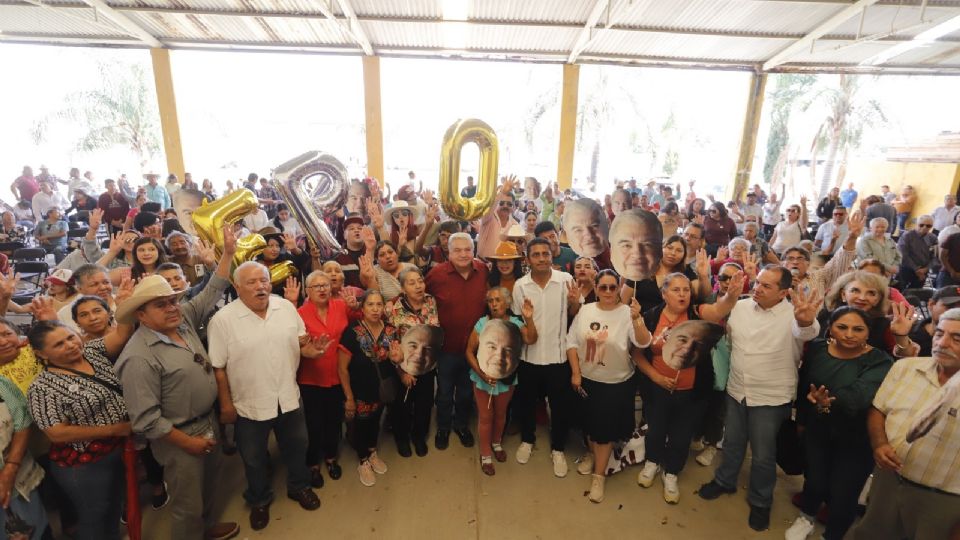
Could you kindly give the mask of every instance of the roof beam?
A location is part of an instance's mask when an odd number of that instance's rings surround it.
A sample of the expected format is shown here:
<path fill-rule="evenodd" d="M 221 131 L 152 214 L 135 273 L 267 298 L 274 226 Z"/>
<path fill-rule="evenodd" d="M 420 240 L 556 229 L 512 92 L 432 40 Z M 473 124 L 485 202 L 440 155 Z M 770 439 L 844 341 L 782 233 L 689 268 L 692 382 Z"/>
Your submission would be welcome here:
<path fill-rule="evenodd" d="M 765 62 L 762 67 L 763 71 L 768 71 L 773 68 L 788 61 L 792 57 L 812 46 L 815 41 L 819 39 L 845 22 L 862 10 L 878 2 L 878 0 L 858 0 L 858 1 L 842 9 L 816 27 L 802 38 L 796 41 L 779 52 Z"/>
<path fill-rule="evenodd" d="M 343 13 L 347 18 L 349 26 L 348 30 L 350 34 L 363 50 L 366 55 L 370 56 L 374 55 L 373 47 L 365 33 L 349 0 L 337 0 L 338 5 Z"/>
<path fill-rule="evenodd" d="M 82 0 L 89 6 L 101 14 L 129 34 L 137 38 L 153 48 L 163 48 L 165 45 L 126 16 L 118 12 L 108 5 L 102 0 Z"/>
<path fill-rule="evenodd" d="M 573 64 L 592 39 L 595 28 L 604 11 L 609 7 L 610 0 L 597 0 L 593 8 L 589 15 L 587 20 L 574 44 L 568 57 L 567 63 Z"/>

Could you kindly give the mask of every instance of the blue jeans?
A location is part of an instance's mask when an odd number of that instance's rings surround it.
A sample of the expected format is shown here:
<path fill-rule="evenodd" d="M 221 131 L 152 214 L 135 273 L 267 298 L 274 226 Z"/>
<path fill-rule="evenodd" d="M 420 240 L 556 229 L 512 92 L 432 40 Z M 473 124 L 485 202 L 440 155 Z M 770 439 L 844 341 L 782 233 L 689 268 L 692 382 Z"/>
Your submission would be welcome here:
<path fill-rule="evenodd" d="M 715 482 L 724 488 L 736 489 L 740 469 L 745 455 L 747 443 L 749 442 L 752 456 L 748 496 L 749 504 L 757 507 L 768 508 L 772 507 L 773 493 L 776 481 L 776 442 L 777 434 L 783 422 L 790 416 L 790 403 L 777 406 L 748 406 L 743 402 L 738 402 L 728 394 L 726 406 L 725 429 L 722 452 L 723 459 L 715 474 Z"/>
<path fill-rule="evenodd" d="M 119 525 L 123 500 L 125 495 L 125 478 L 122 457 L 123 447 L 118 447 L 109 454 L 91 463 L 63 467 L 55 463 L 50 465 L 50 473 L 74 505 L 78 518 L 77 531 L 73 537 L 78 540 L 112 540 L 120 538 Z"/>
<path fill-rule="evenodd" d="M 440 357 L 437 370 L 437 392 L 436 396 L 437 418 L 437 430 L 463 429 L 467 428 L 474 400 L 473 393 L 473 386 L 469 376 L 471 369 L 464 354 L 442 352 Z"/>
<path fill-rule="evenodd" d="M 287 473 L 287 494 L 297 493 L 310 487 L 310 473 L 306 463 L 306 452 L 308 441 L 306 425 L 302 407 L 294 410 L 265 421 L 257 421 L 238 416 L 235 431 L 236 444 L 244 464 L 247 486 L 243 496 L 247 503 L 252 507 L 258 507 L 270 504 L 273 499 L 269 466 L 268 440 L 270 432 L 274 432 Z"/>

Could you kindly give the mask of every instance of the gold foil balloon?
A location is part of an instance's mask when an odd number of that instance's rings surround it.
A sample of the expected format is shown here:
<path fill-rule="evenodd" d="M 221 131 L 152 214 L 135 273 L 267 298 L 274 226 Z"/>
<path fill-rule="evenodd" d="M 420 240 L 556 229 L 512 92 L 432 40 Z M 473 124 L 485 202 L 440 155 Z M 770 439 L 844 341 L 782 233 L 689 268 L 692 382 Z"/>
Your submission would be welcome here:
<path fill-rule="evenodd" d="M 269 270 L 271 285 L 276 286 L 284 283 L 288 277 L 297 275 L 298 272 L 296 267 L 292 261 L 284 261 L 284 262 L 271 265 L 268 268 Z"/>
<path fill-rule="evenodd" d="M 263 236 L 259 234 L 250 234 L 237 240 L 236 251 L 233 260 L 234 266 L 238 266 L 244 262 L 249 261 L 253 261 L 258 255 L 262 253 L 266 246 L 266 242 Z"/>
<path fill-rule="evenodd" d="M 471 221 L 479 218 L 488 212 L 493 205 L 497 190 L 498 166 L 498 140 L 494 131 L 485 123 L 477 119 L 460 119 L 449 127 L 443 139 L 441 150 L 439 189 L 440 202 L 447 215 L 460 221 Z M 480 151 L 479 179 L 475 196 L 471 198 L 463 198 L 458 187 L 461 152 L 463 145 L 468 143 L 476 143 Z"/>
<path fill-rule="evenodd" d="M 286 203 L 293 217 L 303 228 L 311 242 L 329 255 L 340 251 L 341 246 L 323 219 L 342 209 L 346 200 L 349 186 L 349 179 L 346 169 L 339 160 L 328 154 L 317 151 L 310 151 L 290 160 L 276 168 L 273 172 L 272 184 Z"/>
<path fill-rule="evenodd" d="M 223 228 L 225 224 L 233 224 L 257 210 L 259 203 L 254 193 L 246 189 L 241 189 L 226 195 L 211 203 L 204 200 L 200 207 L 193 211 L 192 215 L 193 225 L 198 237 L 206 242 L 215 246 L 218 257 L 222 252 L 224 243 Z"/>

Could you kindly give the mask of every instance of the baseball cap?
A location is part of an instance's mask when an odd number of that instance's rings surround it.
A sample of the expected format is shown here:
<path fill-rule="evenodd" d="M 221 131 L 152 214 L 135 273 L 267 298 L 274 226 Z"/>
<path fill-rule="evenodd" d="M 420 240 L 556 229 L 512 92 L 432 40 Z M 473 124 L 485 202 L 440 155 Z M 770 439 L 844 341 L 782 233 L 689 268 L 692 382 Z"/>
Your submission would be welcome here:
<path fill-rule="evenodd" d="M 947 286 L 936 290 L 930 299 L 935 302 L 940 302 L 948 306 L 960 303 L 960 287 L 954 286 Z"/>
<path fill-rule="evenodd" d="M 72 277 L 73 272 L 68 269 L 61 268 L 56 270 L 49 275 L 44 281 L 60 285 L 66 285 L 71 283 Z"/>

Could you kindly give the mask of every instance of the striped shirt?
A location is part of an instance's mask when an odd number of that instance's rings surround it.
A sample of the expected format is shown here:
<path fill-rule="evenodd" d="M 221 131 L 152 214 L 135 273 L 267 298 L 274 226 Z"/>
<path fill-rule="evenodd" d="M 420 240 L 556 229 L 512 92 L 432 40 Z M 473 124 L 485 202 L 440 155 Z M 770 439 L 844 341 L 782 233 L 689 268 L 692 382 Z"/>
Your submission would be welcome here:
<path fill-rule="evenodd" d="M 927 357 L 903 359 L 896 362 L 884 380 L 873 401 L 873 406 L 886 416 L 885 429 L 888 440 L 903 463 L 901 477 L 925 486 L 960 495 L 960 396 L 950 403 L 942 419 L 936 423 L 930 432 L 911 443 L 906 443 L 906 435 L 919 414 L 941 398 L 943 389 L 938 380 L 936 359 Z"/>

